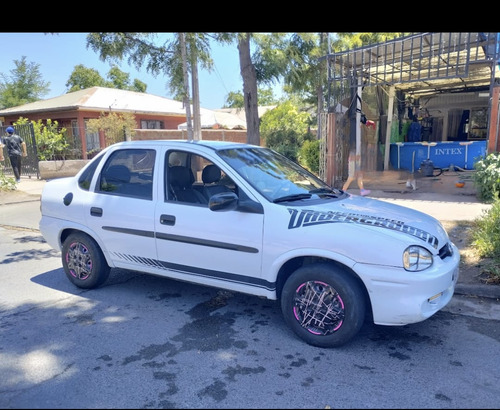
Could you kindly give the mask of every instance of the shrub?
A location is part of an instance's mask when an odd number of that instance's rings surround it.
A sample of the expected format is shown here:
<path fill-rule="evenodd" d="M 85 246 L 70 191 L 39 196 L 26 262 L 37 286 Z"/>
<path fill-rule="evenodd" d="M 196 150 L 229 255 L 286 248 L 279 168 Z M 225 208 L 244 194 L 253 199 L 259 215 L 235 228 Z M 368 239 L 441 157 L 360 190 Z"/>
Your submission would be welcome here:
<path fill-rule="evenodd" d="M 266 146 L 279 152 L 293 161 L 298 162 L 299 151 L 304 141 L 312 139 L 312 135 L 309 131 L 309 126 L 310 114 L 301 110 L 289 100 L 268 111 L 262 116 L 260 126 L 260 134 Z"/>
<path fill-rule="evenodd" d="M 20 125 L 32 123 L 36 141 L 38 159 L 42 161 L 47 160 L 64 159 L 66 151 L 69 145 L 66 140 L 65 136 L 66 128 L 60 128 L 58 122 L 55 120 L 48 119 L 44 122 L 40 119 L 37 121 L 31 120 L 21 117 L 15 122 L 15 125 Z"/>
<path fill-rule="evenodd" d="M 486 210 L 482 217 L 475 220 L 471 231 L 472 245 L 477 251 L 480 257 L 488 257 L 493 259 L 493 263 L 485 269 L 495 281 L 500 281 L 500 271 L 499 267 L 500 259 L 500 199 L 497 198 L 493 203 L 491 208 L 487 211 Z"/>
<path fill-rule="evenodd" d="M 5 175 L 2 169 L 0 167 L 0 190 L 6 191 L 9 190 L 16 190 L 17 188 L 15 180 L 13 177 L 9 177 Z"/>
<path fill-rule="evenodd" d="M 316 139 L 317 140 L 305 140 L 301 148 L 299 157 L 301 164 L 307 168 L 312 172 L 317 175 L 319 174 L 320 147 L 320 141 Z"/>
<path fill-rule="evenodd" d="M 477 191 L 478 198 L 485 202 L 491 202 L 494 200 L 499 198 L 500 188 L 500 153 L 494 152 L 480 159 L 474 163 L 474 168 L 476 172 L 473 174 L 473 178 Z"/>
<path fill-rule="evenodd" d="M 477 250 L 480 257 L 487 257 L 500 258 L 500 199 L 497 198 L 493 203 L 490 209 L 484 212 L 484 215 L 476 220 L 472 232 L 473 245 Z"/>

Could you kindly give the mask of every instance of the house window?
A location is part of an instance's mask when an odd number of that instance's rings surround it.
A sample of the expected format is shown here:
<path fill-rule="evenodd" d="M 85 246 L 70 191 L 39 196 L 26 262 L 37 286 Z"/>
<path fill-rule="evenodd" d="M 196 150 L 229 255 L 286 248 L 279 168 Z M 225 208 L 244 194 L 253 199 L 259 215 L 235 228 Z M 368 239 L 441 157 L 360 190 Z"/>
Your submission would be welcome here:
<path fill-rule="evenodd" d="M 155 120 L 141 120 L 141 129 L 164 129 L 164 125 L 163 121 Z"/>
<path fill-rule="evenodd" d="M 87 126 L 88 120 L 84 120 L 85 128 L 87 152 L 94 150 L 100 150 L 101 146 L 100 148 L 99 134 L 98 132 L 92 133 L 91 133 L 87 130 Z"/>
<path fill-rule="evenodd" d="M 71 120 L 71 124 L 72 134 L 74 137 L 79 137 L 80 135 L 79 131 L 78 124 L 77 120 Z"/>

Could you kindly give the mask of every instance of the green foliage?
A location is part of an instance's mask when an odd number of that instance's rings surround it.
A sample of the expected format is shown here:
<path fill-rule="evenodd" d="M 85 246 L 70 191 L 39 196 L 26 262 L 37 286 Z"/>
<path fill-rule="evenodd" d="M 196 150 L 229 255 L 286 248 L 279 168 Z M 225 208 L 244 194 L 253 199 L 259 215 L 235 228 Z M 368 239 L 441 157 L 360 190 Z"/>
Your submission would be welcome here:
<path fill-rule="evenodd" d="M 34 131 L 37 148 L 38 159 L 42 161 L 60 159 L 64 159 L 66 151 L 69 145 L 66 140 L 65 134 L 66 132 L 66 128 L 60 128 L 58 122 L 47 119 L 44 124 L 41 119 L 37 121 L 31 121 Z M 25 118 L 21 117 L 14 123 L 17 125 L 27 124 L 29 120 Z"/>
<path fill-rule="evenodd" d="M 473 174 L 473 178 L 479 199 L 485 202 L 490 202 L 499 198 L 500 190 L 500 152 L 493 152 L 475 162 L 474 165 L 475 173 Z"/>
<path fill-rule="evenodd" d="M 276 105 L 278 102 L 274 95 L 272 88 L 258 88 L 258 106 Z M 225 103 L 223 108 L 244 108 L 244 99 L 243 92 L 230 92 L 226 97 Z"/>
<path fill-rule="evenodd" d="M 75 66 L 68 80 L 65 85 L 68 87 L 68 92 L 72 92 L 96 86 L 100 86 L 104 87 L 106 82 L 105 81 L 96 69 L 86 67 L 82 64 L 78 64 L 80 65 Z"/>
<path fill-rule="evenodd" d="M 135 133 L 136 123 L 134 115 L 131 113 L 120 113 L 113 112 L 109 113 L 101 113 L 99 119 L 90 119 L 87 124 L 87 128 L 89 132 L 94 133 L 102 130 L 105 134 L 107 146 L 117 142 L 126 140 L 126 135 L 133 136 Z"/>
<path fill-rule="evenodd" d="M 301 164 L 312 172 L 317 175 L 319 174 L 320 146 L 320 141 L 316 139 L 312 140 L 305 140 L 299 152 L 299 160 Z"/>
<path fill-rule="evenodd" d="M 0 191 L 16 190 L 17 188 L 16 181 L 15 183 L 15 178 L 6 176 L 3 171 L 2 167 L 0 167 Z"/>
<path fill-rule="evenodd" d="M 138 69 L 145 67 L 147 71 L 155 77 L 159 75 L 168 78 L 168 83 L 171 94 L 177 96 L 184 95 L 184 83 L 180 42 L 178 33 L 97 32 L 87 34 L 87 47 L 95 51 L 99 56 L 100 60 L 109 62 L 126 60 Z M 209 40 L 213 38 L 217 41 L 230 41 L 231 36 L 227 33 L 185 33 L 186 44 L 189 57 L 189 64 L 193 63 L 200 64 L 201 68 L 211 71 L 213 67 L 213 62 L 210 56 Z"/>
<path fill-rule="evenodd" d="M 472 246 L 477 250 L 480 257 L 488 257 L 493 258 L 493 262 L 490 267 L 485 268 L 493 278 L 500 281 L 500 270 L 498 267 L 500 263 L 500 199 L 498 198 L 494 200 L 491 208 L 487 211 L 485 211 L 483 216 L 475 220 L 471 233 L 472 237 Z"/>
<path fill-rule="evenodd" d="M 260 131 L 261 136 L 267 146 L 286 156 L 297 163 L 299 151 L 305 141 L 313 138 L 309 131 L 309 124 L 310 114 L 299 110 L 291 101 L 286 101 L 275 108 L 266 112 L 261 118 Z"/>
<path fill-rule="evenodd" d="M 228 92 L 230 94 L 226 95 L 226 100 L 223 108 L 244 108 L 244 97 L 242 92 Z"/>
<path fill-rule="evenodd" d="M 0 89 L 0 108 L 7 108 L 21 105 L 39 100 L 50 91 L 49 84 L 51 83 L 42 81 L 42 76 L 39 70 L 39 64 L 25 62 L 27 57 L 23 56 L 21 60 L 14 60 L 16 67 L 10 71 L 11 75 L 1 74 Z"/>
<path fill-rule="evenodd" d="M 88 68 L 81 64 L 78 64 L 74 69 L 66 83 L 66 87 L 70 88 L 68 92 L 72 92 L 96 86 L 120 89 L 141 92 L 146 92 L 147 86 L 146 84 L 138 79 L 135 79 L 131 85 L 130 81 L 130 75 L 122 71 L 115 65 L 110 69 L 107 75 L 108 81 L 107 81 L 100 75 L 98 71 L 92 68 Z"/>

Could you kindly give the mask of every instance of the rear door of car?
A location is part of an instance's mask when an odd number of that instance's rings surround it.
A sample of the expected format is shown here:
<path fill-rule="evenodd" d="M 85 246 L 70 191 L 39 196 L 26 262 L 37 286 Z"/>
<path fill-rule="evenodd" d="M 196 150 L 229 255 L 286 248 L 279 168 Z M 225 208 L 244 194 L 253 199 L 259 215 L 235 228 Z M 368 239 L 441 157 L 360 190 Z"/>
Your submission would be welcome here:
<path fill-rule="evenodd" d="M 156 257 L 156 251 L 154 235 L 154 216 L 156 193 L 153 177 L 156 166 L 156 150 L 150 147 L 125 148 L 112 151 L 104 161 L 94 189 L 89 194 L 85 212 L 87 225 L 97 234 L 102 246 L 116 266 L 131 269 L 143 270 L 153 264 Z"/>

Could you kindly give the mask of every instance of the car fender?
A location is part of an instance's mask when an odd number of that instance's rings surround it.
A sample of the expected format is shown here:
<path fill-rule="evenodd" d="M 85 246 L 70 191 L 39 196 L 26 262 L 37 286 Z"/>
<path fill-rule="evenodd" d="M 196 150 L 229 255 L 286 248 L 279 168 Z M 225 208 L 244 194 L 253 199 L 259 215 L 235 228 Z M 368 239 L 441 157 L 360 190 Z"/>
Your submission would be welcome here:
<path fill-rule="evenodd" d="M 338 263 L 354 271 L 354 266 L 356 265 L 356 261 L 342 254 L 323 249 L 309 248 L 297 248 L 286 252 L 276 257 L 268 268 L 264 268 L 266 279 L 272 282 L 276 281 L 281 268 L 289 261 L 295 258 L 313 257 L 322 258 Z"/>

